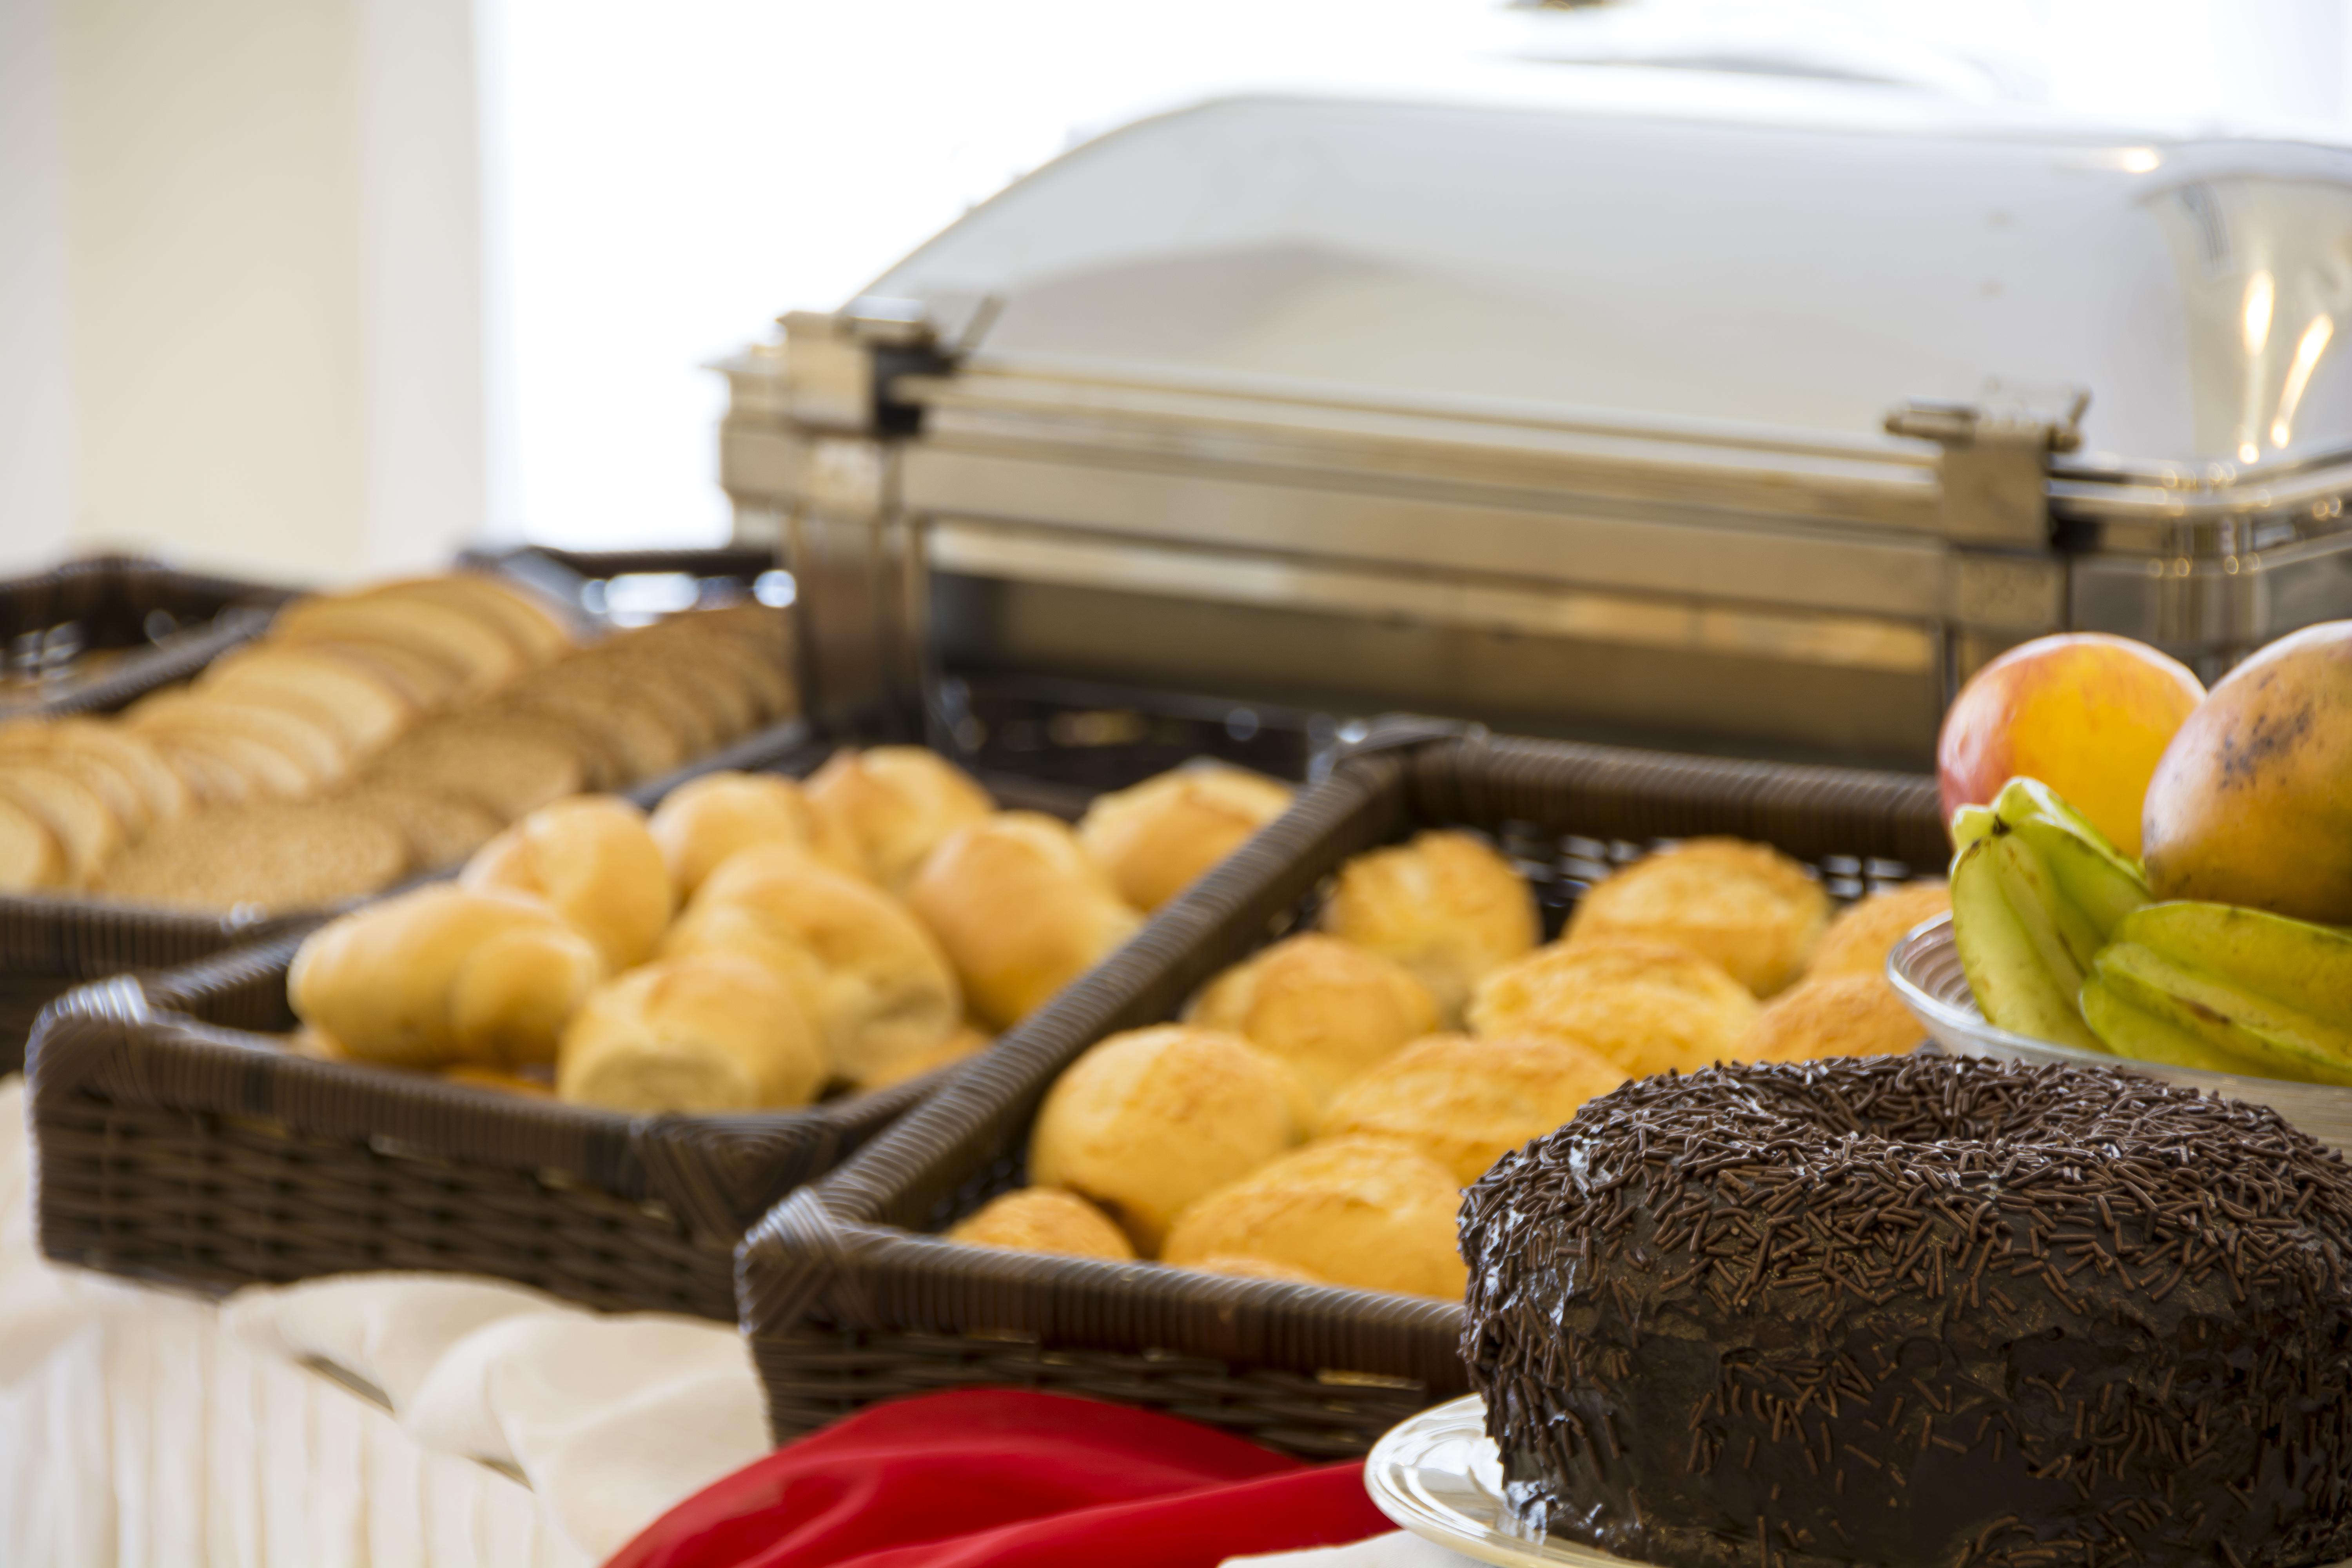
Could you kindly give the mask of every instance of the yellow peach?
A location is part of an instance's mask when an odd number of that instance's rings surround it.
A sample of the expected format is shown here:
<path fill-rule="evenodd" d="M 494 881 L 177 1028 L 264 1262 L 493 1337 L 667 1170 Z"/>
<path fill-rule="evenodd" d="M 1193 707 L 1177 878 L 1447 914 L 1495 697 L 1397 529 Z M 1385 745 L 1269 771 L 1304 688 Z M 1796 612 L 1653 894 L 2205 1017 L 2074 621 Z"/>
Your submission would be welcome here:
<path fill-rule="evenodd" d="M 2042 637 L 2011 649 L 1979 670 L 1964 687 L 1944 720 L 1937 748 L 1938 783 L 1946 818 L 1961 805 L 1988 804 L 2011 777 L 2026 776 L 2042 781 L 2087 816 L 2126 856 L 2140 856 L 2142 803 L 2160 756 L 2205 693 L 2190 670 L 2147 645 L 2104 633 L 2075 633 Z"/>

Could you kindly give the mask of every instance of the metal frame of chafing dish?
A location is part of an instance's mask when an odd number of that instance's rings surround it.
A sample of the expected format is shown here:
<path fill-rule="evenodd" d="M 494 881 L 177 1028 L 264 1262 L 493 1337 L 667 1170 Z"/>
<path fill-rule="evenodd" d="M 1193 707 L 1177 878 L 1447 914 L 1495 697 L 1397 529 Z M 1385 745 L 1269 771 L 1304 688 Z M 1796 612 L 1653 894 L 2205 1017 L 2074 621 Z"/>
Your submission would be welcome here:
<path fill-rule="evenodd" d="M 2059 406 L 1901 405 L 1887 416 L 1888 439 L 1833 440 L 1430 396 L 1398 402 L 1358 390 L 1159 379 L 969 354 L 912 306 L 866 300 L 836 313 L 786 316 L 786 342 L 725 363 L 733 395 L 721 435 L 721 469 L 744 542 L 780 540 L 799 583 L 806 700 L 819 723 L 919 733 L 931 710 L 939 649 L 1009 638 L 1014 661 L 1048 666 L 1124 642 L 1139 682 L 1310 700 L 1348 686 L 1349 661 L 1394 704 L 1486 717 L 1521 659 L 1528 688 L 1560 689 L 1547 647 L 1627 654 L 1549 713 L 1507 697 L 1513 721 L 1601 735 L 1630 709 L 1654 708 L 1677 742 L 1921 763 L 1938 711 L 1958 681 L 2001 648 L 2053 629 L 2107 629 L 2166 646 L 2210 676 L 2280 630 L 2352 610 L 2352 532 L 2341 521 L 2352 458 L 2197 471 L 2075 454 L 2079 395 Z M 956 584 L 1011 596 L 989 613 L 945 611 L 934 591 Z M 1430 671 L 1429 650 L 1468 647 L 1461 669 Z"/>

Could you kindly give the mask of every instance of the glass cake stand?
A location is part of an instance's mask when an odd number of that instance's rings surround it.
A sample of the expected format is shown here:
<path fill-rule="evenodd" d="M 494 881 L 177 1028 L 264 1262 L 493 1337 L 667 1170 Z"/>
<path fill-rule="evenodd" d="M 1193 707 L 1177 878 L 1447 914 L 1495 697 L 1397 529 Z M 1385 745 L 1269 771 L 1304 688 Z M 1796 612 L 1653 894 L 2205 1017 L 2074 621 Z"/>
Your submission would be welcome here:
<path fill-rule="evenodd" d="M 1366 1485 L 1372 1500 L 1394 1523 L 1442 1547 L 1499 1568 L 1556 1568 L 1562 1563 L 1589 1568 L 1643 1568 L 1589 1546 L 1545 1538 L 1539 1531 L 1521 1524 L 1504 1495 L 1497 1450 L 1486 1434 L 1483 1399 L 1472 1394 L 1423 1411 L 1392 1429 L 1375 1446 L 1366 1463 Z"/>
<path fill-rule="evenodd" d="M 1991 1026 L 1979 1010 L 1957 953 L 1948 914 L 1914 928 L 1889 953 L 1887 975 L 1907 1005 L 1939 1047 L 1952 1054 L 2129 1070 L 2179 1086 L 2275 1109 L 2286 1121 L 2332 1148 L 2352 1154 L 2352 1088 L 2224 1073 L 2120 1058 L 2021 1036 Z"/>

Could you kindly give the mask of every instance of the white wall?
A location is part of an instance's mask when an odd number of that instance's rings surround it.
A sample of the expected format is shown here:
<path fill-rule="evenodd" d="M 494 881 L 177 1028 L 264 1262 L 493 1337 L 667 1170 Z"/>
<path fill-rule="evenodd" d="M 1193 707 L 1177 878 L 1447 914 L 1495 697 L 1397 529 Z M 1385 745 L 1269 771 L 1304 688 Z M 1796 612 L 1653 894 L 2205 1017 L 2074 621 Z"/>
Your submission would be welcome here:
<path fill-rule="evenodd" d="M 0 559 L 23 563 L 72 548 L 131 546 L 283 580 L 331 580 L 441 559 L 480 529 L 485 510 L 480 209 L 471 0 L 0 0 Z"/>
<path fill-rule="evenodd" d="M 60 553 L 68 530 L 67 344 L 63 309 L 66 269 L 61 149 L 58 133 L 55 0 L 0 0 L 0 574 L 38 565 Z"/>

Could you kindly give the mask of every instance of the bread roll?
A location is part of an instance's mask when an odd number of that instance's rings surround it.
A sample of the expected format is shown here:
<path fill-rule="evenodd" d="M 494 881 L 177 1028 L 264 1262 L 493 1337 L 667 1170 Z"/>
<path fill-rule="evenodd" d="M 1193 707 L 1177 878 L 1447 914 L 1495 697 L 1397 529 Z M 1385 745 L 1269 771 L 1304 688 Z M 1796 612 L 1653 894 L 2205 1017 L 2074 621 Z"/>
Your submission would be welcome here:
<path fill-rule="evenodd" d="M 298 647 L 283 647 L 266 642 L 217 661 L 206 670 L 198 689 L 205 693 L 278 703 L 334 733 L 347 756 L 364 755 L 380 748 L 414 721 L 416 710 L 393 682 L 331 652 Z"/>
<path fill-rule="evenodd" d="M 1907 1054 L 1925 1038 L 1925 1031 L 1890 984 L 1874 973 L 1864 972 L 1809 977 L 1769 1002 L 1733 1054 L 1740 1061 L 1794 1062 L 1833 1057 Z"/>
<path fill-rule="evenodd" d="M 460 571 L 373 585 L 347 597 L 370 600 L 404 599 L 440 604 L 465 613 L 492 627 L 525 656 L 526 663 L 542 663 L 572 649 L 577 642 L 570 629 L 531 595 L 485 573 Z"/>
<path fill-rule="evenodd" d="M 1491 971 L 1534 948 L 1540 931 L 1533 896 L 1523 878 L 1497 853 L 1477 838 L 1456 831 L 1423 831 L 1408 843 L 1356 857 L 1342 868 L 1319 918 L 1324 931 L 1402 964 L 1428 987 L 1446 1025 L 1458 1025 L 1474 987 Z"/>
<path fill-rule="evenodd" d="M 563 918 L 596 943 L 608 973 L 617 973 L 650 956 L 676 909 L 668 869 L 638 807 L 615 796 L 582 796 L 544 806 L 500 833 L 467 862 L 460 883 L 473 889 L 508 889 L 543 899 Z"/>
<path fill-rule="evenodd" d="M 588 744 L 551 721 L 530 713 L 477 711 L 446 715 L 410 730 L 375 758 L 367 776 L 453 791 L 478 801 L 505 822 L 582 791 L 586 776 L 583 762 Z"/>
<path fill-rule="evenodd" d="M 949 1240 L 977 1246 L 1042 1254 L 1131 1260 L 1136 1256 L 1125 1235 L 1102 1212 L 1074 1194 L 1051 1188 L 1031 1187 L 1001 1195 L 947 1232 Z"/>
<path fill-rule="evenodd" d="M 214 737 L 233 737 L 264 748 L 295 770 L 293 775 L 280 775 L 274 768 L 261 776 L 273 792 L 294 799 L 305 795 L 343 775 L 351 758 L 341 741 L 322 724 L 279 702 L 269 692 L 215 693 L 209 690 L 197 692 L 170 691 L 145 699 L 125 714 L 135 731 L 163 743 L 184 744 Z"/>
<path fill-rule="evenodd" d="M 355 1058 L 409 1067 L 437 1067 L 463 1062 L 508 1066 L 552 1060 L 562 1027 L 604 974 L 598 950 L 542 901 L 511 891 L 471 889 L 446 884 L 424 887 L 328 922 L 301 944 L 289 973 L 289 1000 L 299 1018 L 334 1039 Z"/>
<path fill-rule="evenodd" d="M 469 610 L 410 597 L 362 595 L 313 596 L 281 609 L 271 625 L 270 639 L 291 645 L 356 642 L 386 644 L 426 659 L 448 672 L 463 694 L 481 695 L 511 679 L 528 662 L 515 645 L 482 617 Z"/>
<path fill-rule="evenodd" d="M 1009 811 L 956 830 L 929 856 L 908 889 L 908 903 L 940 942 L 980 1017 L 1007 1028 L 1037 1008 L 1134 933 L 1142 917 L 1120 899 L 1105 873 L 1087 857 L 1067 826 L 1043 814 Z"/>
<path fill-rule="evenodd" d="M 803 849 L 826 865 L 862 877 L 867 873 L 864 857 L 834 816 L 813 806 L 797 783 L 779 775 L 719 772 L 694 780 L 672 791 L 654 810 L 649 826 L 669 868 L 678 899 L 682 904 L 721 863 L 740 850 L 771 843 Z"/>
<path fill-rule="evenodd" d="M 1565 1124 L 1587 1100 L 1612 1090 L 1626 1080 L 1626 1073 L 1602 1053 L 1570 1039 L 1537 1036 L 1484 1038 L 1451 1034 L 1429 1037 L 1405 1047 L 1349 1086 L 1328 1107 L 1318 1127 L 1318 1136 L 1371 1136 L 1412 1146 L 1445 1167 L 1465 1186 L 1484 1173 L 1502 1154 Z"/>
<path fill-rule="evenodd" d="M 983 820 L 994 811 L 993 802 L 977 782 L 934 753 L 920 747 L 894 746 L 837 752 L 807 783 L 810 802 L 835 816 L 864 855 L 871 879 L 894 891 L 903 891 L 929 854 L 954 829 Z"/>
<path fill-rule="evenodd" d="M 788 982 L 751 959 L 727 953 L 701 953 L 649 963 L 599 986 L 591 993 L 562 1032 L 555 1088 L 560 1100 L 636 1113 L 721 1112 L 803 1106 L 813 1100 L 824 1077 L 823 1055 L 814 1028 Z"/>
<path fill-rule="evenodd" d="M 1633 1078 L 1673 1069 L 1686 1072 L 1732 1058 L 1760 1011 L 1753 994 L 1717 965 L 1688 950 L 1659 942 L 1610 937 L 1555 942 L 1490 975 L 1480 987 L 1468 1013 L 1474 1032 L 1487 1038 L 1533 1034 L 1561 1036 L 1598 1050 Z"/>
<path fill-rule="evenodd" d="M 1850 907 L 1832 921 L 1805 972 L 1810 978 L 1852 973 L 1883 976 L 1891 948 L 1916 926 L 1950 910 L 1949 889 L 1943 880 L 1918 880 L 1874 894 Z"/>
<path fill-rule="evenodd" d="M 1088 854 L 1108 872 L 1122 899 L 1140 910 L 1154 910 L 1224 858 L 1265 825 L 1287 808 L 1293 793 L 1289 786 L 1248 771 L 1222 764 L 1186 766 L 1096 799 L 1078 826 L 1078 838 Z"/>
<path fill-rule="evenodd" d="M 1028 1169 L 1033 1183 L 1075 1191 L 1108 1212 L 1145 1256 L 1155 1255 L 1171 1225 L 1190 1205 L 1273 1159 L 1292 1144 L 1297 1132 L 1283 1070 L 1235 1036 L 1187 1026 L 1166 1026 L 1115 1035 L 1095 1045 L 1062 1073 L 1045 1098 L 1032 1131 Z"/>
<path fill-rule="evenodd" d="M 860 1085 L 887 1080 L 905 1061 L 933 1052 L 955 1032 L 962 1019 L 962 1002 L 948 962 L 928 932 L 903 907 L 864 879 L 824 866 L 802 851 L 781 845 L 741 850 L 706 879 L 662 945 L 665 956 L 712 952 L 734 952 L 759 961 L 793 984 L 819 1034 L 831 1074 Z"/>
<path fill-rule="evenodd" d="M 1168 1237 L 1162 1260 L 1181 1267 L 1197 1259 L 1250 1258 L 1300 1270 L 1332 1284 L 1458 1300 L 1467 1278 L 1456 1247 L 1455 1222 L 1461 1194 L 1447 1170 L 1406 1146 L 1366 1138 L 1346 1138 L 1309 1145 L 1216 1191 L 1185 1210 Z"/>
<path fill-rule="evenodd" d="M 1589 889 L 1571 915 L 1566 934 L 1571 939 L 1629 937 L 1680 945 L 1717 963 L 1760 997 L 1777 993 L 1802 973 L 1828 922 L 1831 907 L 1826 894 L 1802 866 L 1764 845 L 1727 838 L 1699 838 L 1654 854 Z"/>
<path fill-rule="evenodd" d="M 1186 1021 L 1243 1036 L 1257 1048 L 1286 1063 L 1305 1084 L 1317 1111 L 1345 1086 L 1402 1047 L 1438 1027 L 1437 1008 L 1426 987 L 1400 964 L 1336 938 L 1311 932 L 1286 938 L 1211 980 L 1185 1011 Z"/>

